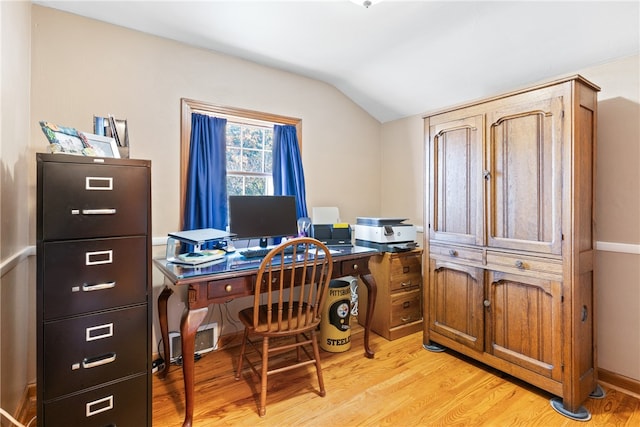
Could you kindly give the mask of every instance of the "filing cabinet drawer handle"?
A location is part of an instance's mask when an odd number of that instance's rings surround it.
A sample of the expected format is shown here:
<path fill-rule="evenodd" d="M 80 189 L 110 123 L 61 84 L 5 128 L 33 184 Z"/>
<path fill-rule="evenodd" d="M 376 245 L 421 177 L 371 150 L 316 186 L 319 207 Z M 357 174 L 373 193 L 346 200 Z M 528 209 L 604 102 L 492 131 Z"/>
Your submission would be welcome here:
<path fill-rule="evenodd" d="M 110 410 L 114 408 L 113 399 L 113 395 L 86 403 L 86 417 L 88 417 Z"/>
<path fill-rule="evenodd" d="M 109 264 L 113 262 L 113 250 L 108 250 L 104 251 L 87 252 L 85 255 L 85 265 L 90 266 L 92 265 Z"/>
<path fill-rule="evenodd" d="M 100 326 L 89 327 L 85 329 L 86 333 L 86 337 L 85 338 L 87 342 L 93 341 L 106 338 L 113 336 L 113 323 L 107 323 L 109 324 L 98 325 Z"/>
<path fill-rule="evenodd" d="M 115 208 L 105 208 L 103 209 L 84 209 L 81 211 L 83 215 L 112 215 L 117 213 L 115 212 L 117 212 Z M 77 214 L 80 212 L 77 210 L 72 210 L 72 214 Z"/>
<path fill-rule="evenodd" d="M 115 287 L 116 283 L 115 281 L 110 281 L 112 282 L 107 282 L 89 285 L 85 283 L 82 287 L 82 291 L 84 292 L 88 292 L 101 290 L 110 289 Z M 77 288 L 72 288 L 72 291 L 77 291 Z"/>
<path fill-rule="evenodd" d="M 401 287 L 409 287 L 413 284 L 412 283 L 410 280 L 407 282 L 401 282 Z"/>
<path fill-rule="evenodd" d="M 108 191 L 113 190 L 113 177 L 91 177 L 89 176 L 85 178 L 85 190 L 91 190 Z"/>
<path fill-rule="evenodd" d="M 88 369 L 97 367 L 114 362 L 116 359 L 116 353 L 107 353 L 107 354 L 95 357 L 85 358 L 82 363 L 82 368 Z"/>

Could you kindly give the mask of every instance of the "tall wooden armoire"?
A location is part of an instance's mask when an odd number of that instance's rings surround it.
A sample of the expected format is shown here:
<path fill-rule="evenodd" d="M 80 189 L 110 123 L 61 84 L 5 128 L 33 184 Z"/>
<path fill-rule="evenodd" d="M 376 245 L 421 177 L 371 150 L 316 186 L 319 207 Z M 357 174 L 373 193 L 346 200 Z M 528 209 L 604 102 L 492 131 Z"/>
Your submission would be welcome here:
<path fill-rule="evenodd" d="M 597 99 L 598 87 L 579 75 L 438 112 L 425 117 L 426 171 L 425 241 L 424 346 L 435 351 L 446 347 L 476 359 L 559 396 L 551 401 L 555 409 L 573 419 L 589 419 L 590 415 L 580 404 L 592 393 L 602 391 L 597 385 L 596 370 L 594 307 L 594 177 Z"/>

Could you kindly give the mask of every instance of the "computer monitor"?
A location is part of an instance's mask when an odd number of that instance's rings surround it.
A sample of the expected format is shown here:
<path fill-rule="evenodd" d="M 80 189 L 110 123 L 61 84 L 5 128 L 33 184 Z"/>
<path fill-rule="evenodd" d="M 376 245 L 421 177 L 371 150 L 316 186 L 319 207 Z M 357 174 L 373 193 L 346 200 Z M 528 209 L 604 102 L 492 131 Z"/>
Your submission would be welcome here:
<path fill-rule="evenodd" d="M 230 232 L 236 234 L 236 239 L 260 239 L 260 247 L 266 247 L 268 238 L 297 235 L 297 218 L 295 196 L 229 196 L 229 220 Z"/>

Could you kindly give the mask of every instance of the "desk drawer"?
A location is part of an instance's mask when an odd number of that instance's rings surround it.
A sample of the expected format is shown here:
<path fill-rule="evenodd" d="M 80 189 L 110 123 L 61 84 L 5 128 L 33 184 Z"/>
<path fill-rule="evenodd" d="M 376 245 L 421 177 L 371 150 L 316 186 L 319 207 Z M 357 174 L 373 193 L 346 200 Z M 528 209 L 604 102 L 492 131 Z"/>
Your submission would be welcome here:
<path fill-rule="evenodd" d="M 149 360 L 146 336 L 151 332 L 147 330 L 147 307 L 145 305 L 47 323 L 44 326 L 43 350 L 44 366 L 44 399 L 50 399 L 133 374 L 147 371 Z"/>
<path fill-rule="evenodd" d="M 67 427 L 71 426 L 94 427 L 116 426 L 121 427 L 137 427 L 150 425 L 150 420 L 146 420 L 150 414 L 147 396 L 152 390 L 148 390 L 147 375 L 142 375 L 52 402 L 45 402 L 43 408 L 44 421 L 38 420 L 38 425 L 49 427 Z"/>
<path fill-rule="evenodd" d="M 146 234 L 148 225 L 149 173 L 149 167 L 140 167 L 60 162 L 44 162 L 42 173 L 42 240 L 105 237 L 115 235 L 129 235 Z"/>
<path fill-rule="evenodd" d="M 363 258 L 340 261 L 334 264 L 333 277 L 356 276 L 362 274 L 366 274 L 370 271 L 368 265 L 369 257 Z"/>
<path fill-rule="evenodd" d="M 253 293 L 252 276 L 247 276 L 245 277 L 229 278 L 207 282 L 207 297 L 209 300 L 218 298 L 225 299 L 229 299 L 240 296 L 252 295 Z"/>
<path fill-rule="evenodd" d="M 44 278 L 43 290 L 44 294 L 44 319 L 48 320 L 70 315 L 81 314 L 113 307 L 145 302 L 147 294 L 147 256 L 146 237 L 140 237 L 83 240 L 45 243 L 43 252 Z"/>
<path fill-rule="evenodd" d="M 422 319 L 422 302 L 420 288 L 406 293 L 399 293 L 392 296 L 391 307 L 391 328 Z"/>

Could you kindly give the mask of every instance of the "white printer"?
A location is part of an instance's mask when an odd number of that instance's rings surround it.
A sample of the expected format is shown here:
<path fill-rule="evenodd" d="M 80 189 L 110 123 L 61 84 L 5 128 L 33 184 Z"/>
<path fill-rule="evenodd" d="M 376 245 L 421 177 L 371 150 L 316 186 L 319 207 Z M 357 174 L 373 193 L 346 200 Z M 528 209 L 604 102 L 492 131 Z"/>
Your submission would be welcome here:
<path fill-rule="evenodd" d="M 417 231 L 415 226 L 410 224 L 404 224 L 405 218 L 385 218 L 357 217 L 357 221 L 354 227 L 355 235 L 356 245 L 376 248 L 382 251 L 396 252 L 414 249 L 417 245 Z"/>

